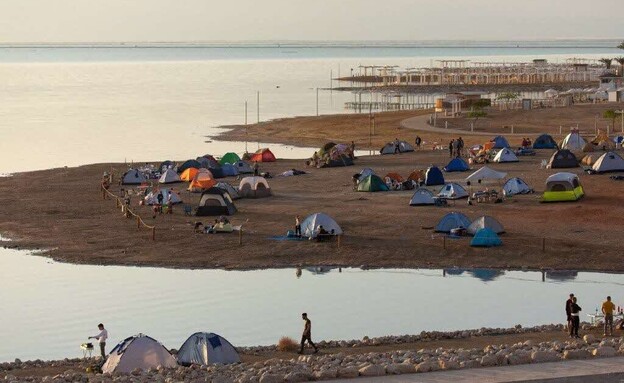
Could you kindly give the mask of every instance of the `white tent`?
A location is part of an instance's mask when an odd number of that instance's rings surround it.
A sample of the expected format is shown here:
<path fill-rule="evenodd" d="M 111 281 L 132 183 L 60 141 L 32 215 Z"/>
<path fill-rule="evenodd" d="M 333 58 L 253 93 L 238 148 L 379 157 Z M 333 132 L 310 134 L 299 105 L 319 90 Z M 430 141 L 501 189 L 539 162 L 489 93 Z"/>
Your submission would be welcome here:
<path fill-rule="evenodd" d="M 606 152 L 596 160 L 592 167 L 592 170 L 598 173 L 611 172 L 624 171 L 624 160 L 621 156 L 614 152 Z"/>
<path fill-rule="evenodd" d="M 493 162 L 501 163 L 504 162 L 519 162 L 518 158 L 513 151 L 507 148 L 504 148 L 499 151 L 496 155 L 493 160 Z"/>
<path fill-rule="evenodd" d="M 410 206 L 415 206 L 434 205 L 435 201 L 433 193 L 427 189 L 423 188 L 418 188 L 414 193 L 410 201 Z"/>
<path fill-rule="evenodd" d="M 162 193 L 163 197 L 163 204 L 167 204 L 169 200 L 169 196 L 171 195 L 171 200 L 172 204 L 182 203 L 182 200 L 178 194 L 170 189 L 166 188 L 161 189 L 156 189 L 147 194 L 144 199 L 146 205 L 153 205 L 158 204 L 158 194 Z"/>
<path fill-rule="evenodd" d="M 490 216 L 481 216 L 473 221 L 467 229 L 467 232 L 472 235 L 475 235 L 479 230 L 484 228 L 488 228 L 498 234 L 504 233 L 504 229 L 502 225 L 494 218 Z"/>
<path fill-rule="evenodd" d="M 567 149 L 572 151 L 577 150 L 582 150 L 586 143 L 586 141 L 582 138 L 578 132 L 571 132 L 562 141 L 559 146 L 560 149 Z"/>
<path fill-rule="evenodd" d="M 193 364 L 204 365 L 208 365 L 217 363 L 224 364 L 240 363 L 240 357 L 238 353 L 231 343 L 224 338 L 214 333 L 197 332 L 191 335 L 181 346 L 177 354 L 178 363 L 185 366 Z"/>
<path fill-rule="evenodd" d="M 223 182 L 219 182 L 214 186 L 225 191 L 229 194 L 231 199 L 234 200 L 239 199 L 240 197 L 237 190 L 231 185 L 229 183 Z"/>
<path fill-rule="evenodd" d="M 181 180 L 178 174 L 172 169 L 167 169 L 160 177 L 158 182 L 161 184 L 165 184 L 172 183 L 181 182 Z"/>
<path fill-rule="evenodd" d="M 316 231 L 319 226 L 323 226 L 324 230 L 332 234 L 332 229 L 334 235 L 339 235 L 343 233 L 343 232 L 339 225 L 335 221 L 334 219 L 323 213 L 314 213 L 305 218 L 301 223 L 301 232 L 303 237 L 314 238 L 316 235 Z"/>
<path fill-rule="evenodd" d="M 146 370 L 161 366 L 165 368 L 175 368 L 177 364 L 176 360 L 162 344 L 150 337 L 141 334 L 128 338 L 118 344 L 110 353 L 105 363 L 102 368 L 102 373 L 129 373 L 136 369 Z"/>
<path fill-rule="evenodd" d="M 503 186 L 503 192 L 505 196 L 510 196 L 518 194 L 527 194 L 532 192 L 532 190 L 525 181 L 521 179 L 516 177 L 517 178 L 512 178 L 507 181 Z"/>
<path fill-rule="evenodd" d="M 254 173 L 254 172 L 251 166 L 246 162 L 241 160 L 242 161 L 239 161 L 234 164 L 236 167 L 239 174 L 250 174 Z"/>
<path fill-rule="evenodd" d="M 439 197 L 444 197 L 444 198 L 453 200 L 455 199 L 468 198 L 469 194 L 462 186 L 456 183 L 448 183 L 442 187 L 438 194 Z"/>
<path fill-rule="evenodd" d="M 254 176 L 250 176 L 242 179 L 239 184 L 238 193 L 241 198 L 261 198 L 271 196 L 271 191 L 270 187 L 268 183 L 264 177 Z"/>
<path fill-rule="evenodd" d="M 143 173 L 136 169 L 129 169 L 122 177 L 122 184 L 125 185 L 139 185 L 145 182 L 147 182 L 147 179 Z"/>
<path fill-rule="evenodd" d="M 381 147 L 380 154 L 384 155 L 385 154 L 394 154 L 396 149 L 396 142 L 393 141 L 388 143 L 383 147 L 382 148 Z M 405 141 L 399 141 L 398 143 L 399 149 L 399 153 L 408 152 L 413 152 L 415 148 Z"/>
<path fill-rule="evenodd" d="M 506 177 L 507 173 L 501 172 L 496 171 L 486 166 L 484 166 L 473 173 L 466 178 L 466 181 L 475 182 L 486 180 L 497 180 L 502 179 Z"/>

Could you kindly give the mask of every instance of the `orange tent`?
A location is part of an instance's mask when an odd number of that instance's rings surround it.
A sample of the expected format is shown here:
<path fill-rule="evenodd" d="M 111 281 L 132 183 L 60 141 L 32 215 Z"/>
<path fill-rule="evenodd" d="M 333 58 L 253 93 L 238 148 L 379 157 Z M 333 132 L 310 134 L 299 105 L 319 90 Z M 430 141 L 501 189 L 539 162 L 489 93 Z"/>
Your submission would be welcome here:
<path fill-rule="evenodd" d="M 182 181 L 186 181 L 188 182 L 192 180 L 195 176 L 197 174 L 198 170 L 197 168 L 192 167 L 185 170 L 184 170 L 180 176 L 180 178 Z"/>
<path fill-rule="evenodd" d="M 253 162 L 272 162 L 276 161 L 276 159 L 273 153 L 267 148 L 263 148 L 255 152 L 251 157 L 250 161 Z"/>
<path fill-rule="evenodd" d="M 425 177 L 425 171 L 423 170 L 414 170 L 408 177 L 408 179 L 416 182 L 423 181 L 424 181 Z"/>
<path fill-rule="evenodd" d="M 189 186 L 188 190 L 192 192 L 200 192 L 204 190 L 208 189 L 216 185 L 217 183 L 210 172 L 206 170 L 206 171 L 197 172 L 197 173 L 191 182 Z"/>
<path fill-rule="evenodd" d="M 388 173 L 385 177 L 395 180 L 397 182 L 403 182 L 404 180 L 404 178 L 400 175 L 398 173 L 390 172 L 392 173 Z"/>
<path fill-rule="evenodd" d="M 487 151 L 491 150 L 495 146 L 495 142 L 489 141 L 491 142 L 487 142 L 482 146 L 484 146 L 484 150 Z"/>

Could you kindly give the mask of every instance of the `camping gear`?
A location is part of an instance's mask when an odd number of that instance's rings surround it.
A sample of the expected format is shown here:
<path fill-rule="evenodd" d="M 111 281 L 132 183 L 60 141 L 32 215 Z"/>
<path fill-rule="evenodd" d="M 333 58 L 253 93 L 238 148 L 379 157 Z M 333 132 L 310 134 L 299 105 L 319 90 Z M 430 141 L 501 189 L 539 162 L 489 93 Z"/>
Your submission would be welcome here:
<path fill-rule="evenodd" d="M 181 178 L 180 177 L 175 171 L 171 169 L 167 169 L 160 177 L 158 182 L 161 184 L 165 184 L 181 182 Z"/>
<path fill-rule="evenodd" d="M 238 353 L 232 344 L 224 338 L 214 333 L 198 332 L 191 335 L 182 345 L 179 349 L 177 355 L 178 363 L 183 366 L 189 366 L 193 364 L 205 366 L 217 363 L 222 364 L 227 364 L 238 363 L 241 361 Z"/>
<path fill-rule="evenodd" d="M 602 173 L 613 172 L 624 171 L 624 159 L 618 154 L 614 152 L 608 152 L 601 155 L 592 166 L 591 170 L 596 173 Z"/>
<path fill-rule="evenodd" d="M 517 178 L 512 178 L 507 181 L 503 186 L 503 194 L 508 197 L 518 194 L 526 194 L 534 192 L 526 183 L 526 182 L 521 179 L 516 177 Z"/>
<path fill-rule="evenodd" d="M 357 185 L 357 192 L 372 192 L 385 191 L 389 191 L 389 188 L 381 178 L 373 174 L 372 174 L 360 179 Z"/>
<path fill-rule="evenodd" d="M 271 196 L 271 190 L 268 183 L 264 177 L 254 176 L 250 176 L 242 179 L 239 184 L 238 193 L 241 198 L 262 198 Z"/>
<path fill-rule="evenodd" d="M 210 216 L 233 215 L 237 210 L 229 194 L 225 191 L 217 187 L 211 187 L 203 192 L 200 198 L 199 204 L 195 212 L 195 216 Z"/>
<path fill-rule="evenodd" d="M 552 175 L 546 179 L 546 189 L 543 195 L 543 201 L 546 202 L 575 201 L 581 198 L 585 194 L 579 180 L 578 176 L 572 173 L 561 172 Z"/>
<path fill-rule="evenodd" d="M 335 167 L 350 166 L 354 165 L 353 159 L 345 155 L 339 155 L 334 158 L 328 157 L 325 161 L 321 161 L 318 165 L 318 168 Z"/>
<path fill-rule="evenodd" d="M 251 156 L 250 161 L 253 162 L 272 162 L 276 161 L 276 158 L 272 152 L 267 148 L 263 148 L 258 150 Z"/>
<path fill-rule="evenodd" d="M 444 183 L 444 177 L 442 173 L 439 168 L 435 166 L 430 166 L 427 170 L 425 174 L 424 184 L 427 186 L 443 185 Z"/>
<path fill-rule="evenodd" d="M 229 153 L 224 154 L 222 158 L 219 160 L 219 164 L 222 166 L 226 164 L 226 163 L 233 164 L 241 160 L 241 159 L 237 154 L 232 152 L 227 152 Z"/>
<path fill-rule="evenodd" d="M 513 153 L 517 156 L 532 156 L 536 155 L 536 152 L 532 149 L 524 148 L 520 148 Z"/>
<path fill-rule="evenodd" d="M 315 238 L 317 234 L 317 230 L 319 226 L 322 226 L 324 230 L 333 235 L 341 235 L 343 232 L 340 226 L 336 222 L 336 221 L 329 216 L 323 213 L 314 213 L 305 218 L 301 223 L 301 236 L 309 238 Z"/>
<path fill-rule="evenodd" d="M 533 144 L 533 149 L 553 149 L 557 148 L 557 144 L 555 140 L 548 134 L 543 134 L 538 137 L 535 140 Z"/>
<path fill-rule="evenodd" d="M 125 173 L 123 174 L 122 179 L 122 185 L 139 185 L 143 183 L 147 182 L 147 177 L 140 171 L 136 169 L 130 169 Z"/>
<path fill-rule="evenodd" d="M 442 197 L 446 199 L 453 200 L 467 198 L 469 194 L 462 186 L 456 183 L 448 183 L 442 187 L 438 194 L 438 197 Z"/>
<path fill-rule="evenodd" d="M 555 152 L 551 157 L 547 165 L 547 168 L 573 168 L 579 166 L 578 160 L 574 154 L 570 150 L 566 149 L 560 149 Z"/>
<path fill-rule="evenodd" d="M 174 368 L 178 365 L 175 359 L 164 346 L 154 339 L 148 336 L 139 333 L 138 335 L 127 338 L 115 346 L 111 351 L 105 363 L 102 368 L 102 373 L 131 373 L 134 369 L 145 370 L 158 367 L 169 368 Z"/>
<path fill-rule="evenodd" d="M 434 228 L 434 232 L 439 232 L 450 233 L 451 229 L 458 228 L 467 228 L 471 223 L 470 219 L 465 215 L 461 213 L 457 212 L 450 212 L 441 218 L 440 220 Z"/>
<path fill-rule="evenodd" d="M 380 150 L 380 154 L 384 155 L 389 154 L 395 154 L 396 146 L 396 142 L 392 141 L 383 146 Z M 414 150 L 413 146 L 411 146 L 408 142 L 399 140 L 398 145 L 399 143 L 399 153 L 409 152 L 413 152 Z"/>
<path fill-rule="evenodd" d="M 445 172 L 461 172 L 466 171 L 470 169 L 469 165 L 460 157 L 456 157 L 451 160 L 443 169 Z"/>
<path fill-rule="evenodd" d="M 475 247 L 490 247 L 501 246 L 502 242 L 496 233 L 492 230 L 488 228 L 482 228 L 476 232 L 470 243 L 470 246 Z"/>
<path fill-rule="evenodd" d="M 433 193 L 427 189 L 423 188 L 418 188 L 414 193 L 410 201 L 409 206 L 416 206 L 435 205 L 435 199 Z"/>
<path fill-rule="evenodd" d="M 519 161 L 517 157 L 513 151 L 507 148 L 503 149 L 501 149 L 495 156 L 493 160 L 493 162 L 501 163 L 506 162 L 517 162 Z"/>
<path fill-rule="evenodd" d="M 482 216 L 477 218 L 468 226 L 467 231 L 470 235 L 475 235 L 480 229 L 487 228 L 498 234 L 504 233 L 505 231 L 502 225 L 495 218 L 485 215 L 487 216 Z"/>

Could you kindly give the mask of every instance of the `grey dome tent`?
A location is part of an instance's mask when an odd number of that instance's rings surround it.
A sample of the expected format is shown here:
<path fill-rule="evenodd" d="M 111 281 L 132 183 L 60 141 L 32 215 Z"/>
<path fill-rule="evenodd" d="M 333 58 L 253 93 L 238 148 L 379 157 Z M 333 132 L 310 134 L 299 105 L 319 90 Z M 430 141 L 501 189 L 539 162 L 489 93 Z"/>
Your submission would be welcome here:
<path fill-rule="evenodd" d="M 170 160 L 165 160 L 167 161 L 163 161 L 159 166 L 158 169 L 161 173 L 166 171 L 167 169 L 171 169 L 175 168 L 176 164 L 176 163 Z"/>
<path fill-rule="evenodd" d="M 140 171 L 136 169 L 129 169 L 122 177 L 122 185 L 139 185 L 145 182 L 147 182 L 147 179 L 144 174 Z"/>
<path fill-rule="evenodd" d="M 222 364 L 231 364 L 240 362 L 240 356 L 232 344 L 224 338 L 214 333 L 198 332 L 191 335 L 182 345 L 179 349 L 177 356 L 178 363 L 183 366 L 190 366 L 191 364 L 204 365 L 208 365 L 217 363 Z"/>
<path fill-rule="evenodd" d="M 506 162 L 517 162 L 519 161 L 517 156 L 516 156 L 514 152 L 507 148 L 503 148 L 496 154 L 493 160 L 493 162 L 501 163 Z"/>
<path fill-rule="evenodd" d="M 396 149 L 396 145 L 394 141 L 390 142 L 383 146 L 380 150 L 380 154 L 384 155 L 387 154 L 394 154 Z M 415 148 L 405 141 L 399 141 L 399 153 L 409 152 L 413 152 Z"/>
<path fill-rule="evenodd" d="M 621 156 L 614 152 L 607 152 L 602 155 L 592 166 L 592 171 L 598 173 L 615 172 L 624 171 L 624 160 Z"/>
<path fill-rule="evenodd" d="M 462 186 L 456 183 L 448 183 L 442 187 L 438 194 L 439 197 L 444 197 L 444 198 L 453 200 L 457 199 L 468 198 L 469 194 Z"/>
<path fill-rule="evenodd" d="M 487 228 L 498 234 L 504 233 L 504 227 L 494 218 L 490 216 L 481 216 L 476 219 L 468 226 L 467 231 L 470 235 L 475 235 L 480 229 Z"/>
<path fill-rule="evenodd" d="M 105 363 L 102 367 L 102 373 L 129 373 L 136 369 L 145 370 L 152 368 L 156 368 L 160 366 L 166 368 L 174 368 L 178 365 L 175 359 L 164 346 L 154 339 L 148 336 L 141 334 L 127 338 L 115 346 L 111 351 Z"/>
<path fill-rule="evenodd" d="M 228 193 L 231 199 L 234 200 L 241 198 L 238 194 L 238 190 L 228 183 L 224 182 L 219 182 L 214 186 L 218 188 L 219 188 Z"/>
<path fill-rule="evenodd" d="M 435 232 L 443 232 L 448 233 L 453 229 L 461 227 L 466 228 L 471 224 L 470 219 L 465 215 L 461 213 L 455 212 L 451 212 L 442 217 L 434 229 Z"/>
<path fill-rule="evenodd" d="M 530 188 L 526 182 L 519 178 L 515 177 L 508 180 L 503 186 L 503 192 L 505 196 L 512 196 L 518 194 L 525 194 L 532 193 L 533 189 Z"/>
<path fill-rule="evenodd" d="M 237 169 L 239 174 L 253 174 L 254 172 L 251 166 L 246 162 L 241 160 L 242 161 L 237 161 L 234 165 Z"/>
<path fill-rule="evenodd" d="M 304 237 L 313 238 L 317 235 L 316 230 L 320 225 L 325 230 L 331 234 L 338 235 L 342 234 L 343 232 L 341 228 L 334 219 L 323 213 L 314 213 L 305 218 L 301 223 L 301 235 Z"/>
<path fill-rule="evenodd" d="M 163 172 L 163 173 L 159 179 L 158 183 L 162 184 L 165 184 L 181 182 L 180 176 L 172 169 L 170 168 Z"/>
<path fill-rule="evenodd" d="M 547 168 L 573 168 L 579 166 L 578 160 L 574 154 L 570 150 L 566 149 L 562 149 L 556 151 L 551 157 L 547 165 Z"/>
<path fill-rule="evenodd" d="M 414 193 L 410 201 L 410 206 L 419 206 L 434 205 L 435 201 L 433 193 L 427 189 L 423 188 L 418 188 Z"/>
<path fill-rule="evenodd" d="M 229 215 L 233 215 L 237 210 L 230 197 L 227 192 L 217 187 L 213 187 L 203 192 L 201 196 L 200 201 L 195 213 L 196 216 L 210 216 Z"/>

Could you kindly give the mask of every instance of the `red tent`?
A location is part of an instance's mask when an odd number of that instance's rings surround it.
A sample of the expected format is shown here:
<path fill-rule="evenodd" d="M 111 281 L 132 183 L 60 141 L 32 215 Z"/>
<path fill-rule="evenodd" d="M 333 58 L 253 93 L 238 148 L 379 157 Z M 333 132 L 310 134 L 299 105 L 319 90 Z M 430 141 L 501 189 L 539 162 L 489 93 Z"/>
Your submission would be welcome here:
<path fill-rule="evenodd" d="M 276 161 L 276 158 L 272 152 L 267 148 L 263 148 L 255 152 L 251 157 L 250 161 L 253 162 L 272 162 Z"/>

